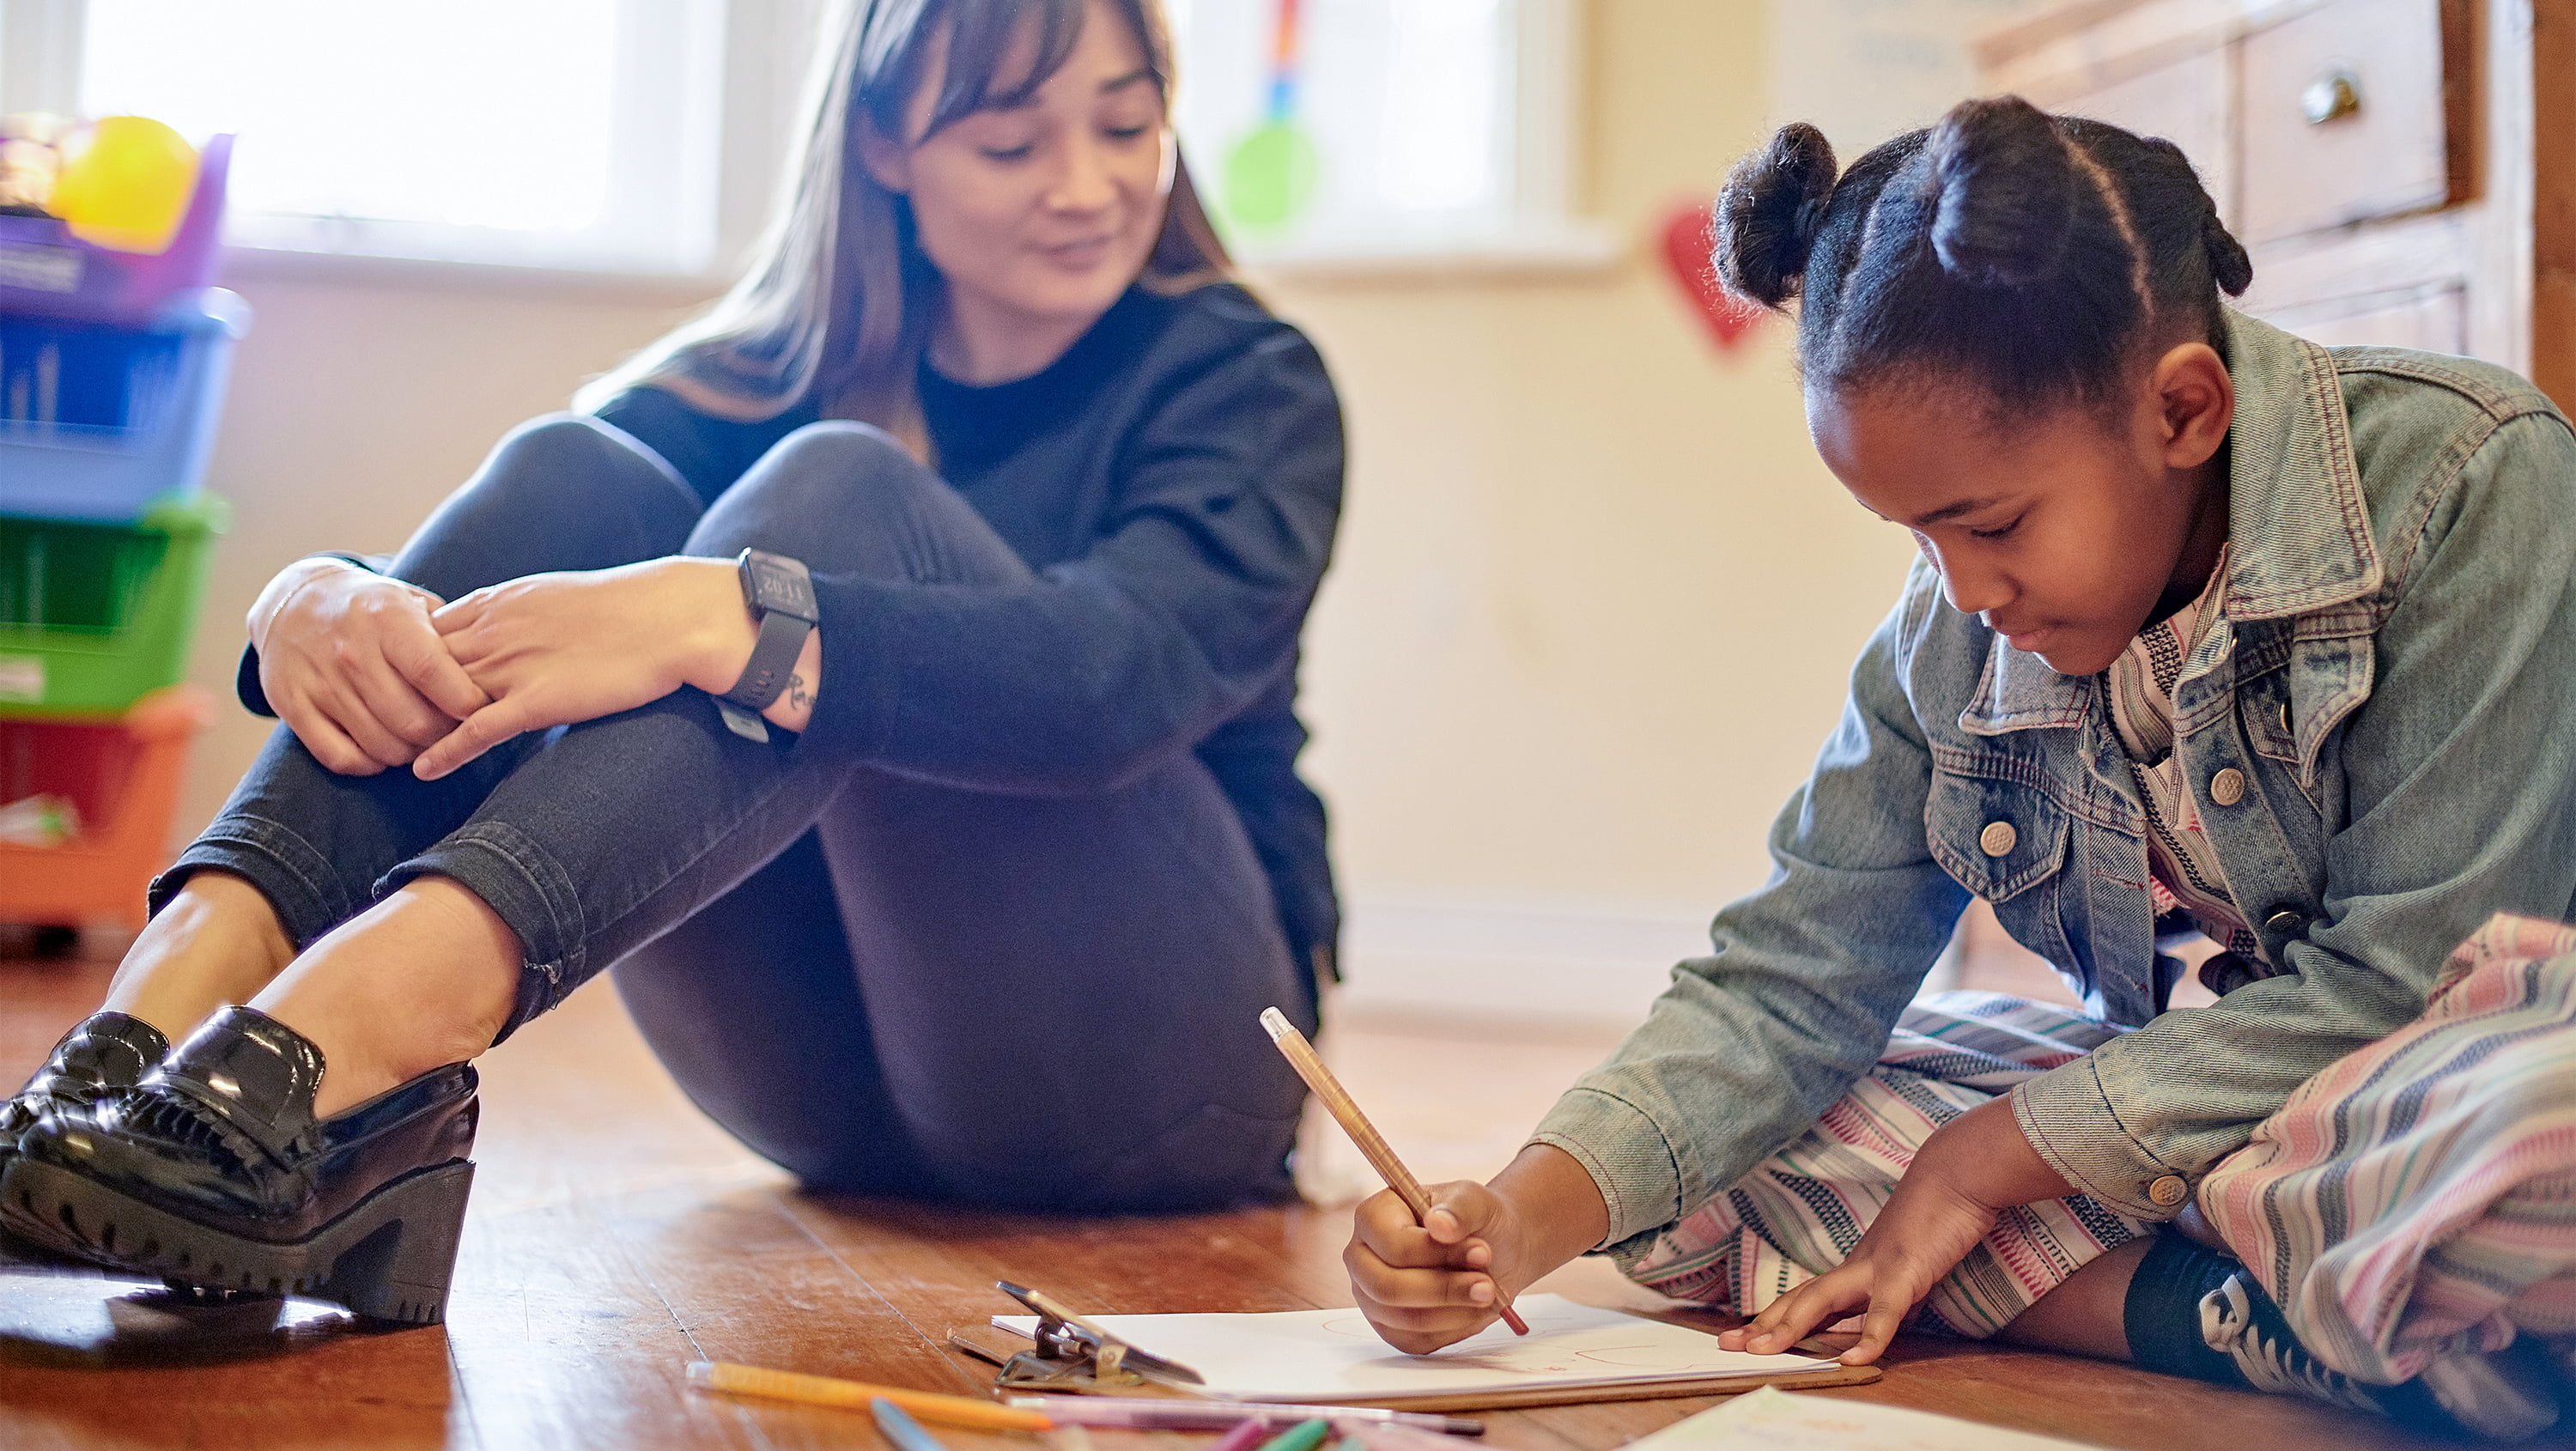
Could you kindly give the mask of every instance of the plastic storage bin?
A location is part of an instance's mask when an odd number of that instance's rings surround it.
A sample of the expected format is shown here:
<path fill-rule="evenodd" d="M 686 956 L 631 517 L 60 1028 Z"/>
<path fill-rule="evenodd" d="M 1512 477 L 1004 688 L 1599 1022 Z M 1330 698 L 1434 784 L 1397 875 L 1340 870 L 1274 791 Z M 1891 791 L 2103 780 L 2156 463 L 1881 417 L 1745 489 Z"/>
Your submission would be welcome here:
<path fill-rule="evenodd" d="M 227 524 L 229 509 L 219 497 L 202 495 L 191 501 L 166 501 L 135 525 L 114 526 L 0 517 L 0 714 L 19 716 L 94 715 L 120 713 L 150 691 L 183 679 L 214 537 Z"/>
<path fill-rule="evenodd" d="M 200 487 L 218 416 L 233 345 L 247 326 L 248 308 L 230 291 L 207 289 L 184 296 L 146 327 L 134 328 L 0 314 L 0 515 L 116 522 L 137 521 L 158 498 L 192 496 Z"/>
<path fill-rule="evenodd" d="M 171 244 L 160 254 L 126 253 L 96 246 L 73 236 L 64 222 L 50 217 L 0 216 L 0 313 L 46 315 L 135 323 L 157 314 L 176 294 L 206 287 L 215 265 L 233 137 L 217 134 L 201 150 L 197 183 Z"/>
<path fill-rule="evenodd" d="M 50 847 L 0 843 L 0 921 L 64 928 L 116 922 L 134 928 L 144 921 L 144 888 L 169 859 L 169 838 L 188 747 L 213 715 L 214 699 L 199 687 L 180 685 L 155 692 L 116 717 L 79 721 L 38 721 L 0 717 L 0 803 L 43 793 L 71 799 L 79 814 L 82 830 L 68 841 Z"/>

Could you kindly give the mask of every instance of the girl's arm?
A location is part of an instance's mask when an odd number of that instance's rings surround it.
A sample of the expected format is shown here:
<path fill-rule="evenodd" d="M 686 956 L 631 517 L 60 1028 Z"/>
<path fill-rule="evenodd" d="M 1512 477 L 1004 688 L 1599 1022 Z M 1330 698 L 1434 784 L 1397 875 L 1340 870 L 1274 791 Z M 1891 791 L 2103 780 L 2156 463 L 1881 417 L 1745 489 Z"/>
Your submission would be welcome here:
<path fill-rule="evenodd" d="M 1798 1136 L 1877 1059 L 1899 1014 L 1946 943 L 1967 894 L 1931 857 L 1923 820 L 1933 765 L 1902 685 L 1900 652 L 1939 603 L 1938 578 L 1918 562 L 1904 594 L 1855 665 L 1847 709 L 1809 777 L 1774 823 L 1772 881 L 1721 911 L 1712 927 L 1713 955 L 1684 962 L 1642 1026 L 1561 1098 L 1513 1166 L 1489 1186 L 1443 1185 L 1461 1225 L 1456 1234 L 1406 1230 L 1400 1204 L 1370 1200 L 1345 1258 L 1359 1299 L 1390 1343 L 1414 1351 L 1461 1339 L 1494 1318 L 1489 1303 L 1462 1298 L 1488 1275 L 1511 1294 L 1572 1256 L 1601 1247 L 1629 1262 L 1648 1253 L 1655 1234 L 1724 1191 L 1763 1158 Z"/>
<path fill-rule="evenodd" d="M 2576 691 L 2576 436 L 2529 393 L 2527 411 L 2498 422 L 2484 410 L 2463 417 L 2460 434 L 2422 444 L 2419 541 L 2382 537 L 2383 561 L 2402 591 L 2374 636 L 2353 639 L 2369 696 L 2329 740 L 2318 786 L 2343 824 L 2326 842 L 2323 874 L 2312 899 L 2290 905 L 2305 922 L 2266 945 L 2291 971 L 2237 988 L 2216 1004 L 2173 1011 L 2015 1089 L 2010 1100 L 2029 1142 L 2075 1187 L 2126 1215 L 2170 1219 L 2197 1181 L 2316 1072 L 2415 1019 L 2450 952 L 2498 910 L 2560 919 L 2576 896 Z M 2246 902 L 2261 931 L 2279 904 Z M 2161 1201 L 2147 1192 L 2164 1175 L 2182 1179 Z M 2436 472 L 2444 459 L 2465 459 L 2447 481 Z M 2314 810 L 2296 798 L 2273 807 L 2283 812 Z"/>

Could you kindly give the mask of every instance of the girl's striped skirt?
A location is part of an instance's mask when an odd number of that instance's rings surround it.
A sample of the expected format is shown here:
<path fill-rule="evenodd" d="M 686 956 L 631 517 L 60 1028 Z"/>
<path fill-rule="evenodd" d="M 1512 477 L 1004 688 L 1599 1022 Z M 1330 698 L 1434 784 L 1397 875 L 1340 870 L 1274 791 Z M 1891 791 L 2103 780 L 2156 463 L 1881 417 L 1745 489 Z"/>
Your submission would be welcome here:
<path fill-rule="evenodd" d="M 2328 1367 L 2371 1384 L 2413 1379 L 2438 1359 L 2496 1352 L 2519 1335 L 2576 1336 L 2576 928 L 2499 915 L 2455 951 L 2419 1020 L 2313 1077 L 2201 1182 L 2195 1204 L 2282 1310 L 2305 1346 Z M 1904 1014 L 1880 1063 L 1802 1137 L 1663 1234 L 1627 1274 L 1657 1291 L 1750 1314 L 1841 1260 L 1887 1200 L 1915 1150 L 1941 1124 L 2017 1083 L 2087 1052 L 2121 1031 L 2059 1008 L 1983 992 L 1928 996 Z M 1990 1336 L 2094 1256 L 2153 1229 L 2080 1195 L 2012 1210 L 1925 1302 L 1918 1325 L 1970 1337 Z"/>

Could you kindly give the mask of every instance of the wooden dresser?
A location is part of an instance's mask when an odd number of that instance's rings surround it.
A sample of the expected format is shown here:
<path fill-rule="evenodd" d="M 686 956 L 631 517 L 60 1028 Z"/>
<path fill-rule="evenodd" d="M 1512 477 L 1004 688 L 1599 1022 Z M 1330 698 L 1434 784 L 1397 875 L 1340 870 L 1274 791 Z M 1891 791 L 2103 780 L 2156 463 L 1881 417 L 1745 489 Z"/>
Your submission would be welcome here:
<path fill-rule="evenodd" d="M 2564 406 L 2576 405 L 2576 0 L 2080 0 L 2040 10 L 1981 37 L 1975 47 L 1984 89 L 2171 139 L 2193 160 L 2255 264 L 2247 310 L 2323 343 L 2383 343 L 2484 357 L 2528 374 Z"/>

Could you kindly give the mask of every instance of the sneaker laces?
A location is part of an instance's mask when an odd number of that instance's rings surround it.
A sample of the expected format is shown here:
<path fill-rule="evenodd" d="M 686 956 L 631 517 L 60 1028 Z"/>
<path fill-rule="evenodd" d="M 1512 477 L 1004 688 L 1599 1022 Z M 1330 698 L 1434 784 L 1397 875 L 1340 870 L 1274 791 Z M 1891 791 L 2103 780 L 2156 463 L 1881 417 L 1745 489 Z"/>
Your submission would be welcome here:
<path fill-rule="evenodd" d="M 2330 1404 L 2386 1416 L 2387 1410 L 2353 1380 L 2324 1366 L 2293 1338 L 2267 1334 L 2254 1315 L 2251 1299 L 2240 1274 L 2230 1274 L 2224 1282 L 2199 1300 L 2201 1337 L 2208 1348 L 2228 1354 L 2250 1386 L 2267 1392 L 2299 1395 Z"/>

